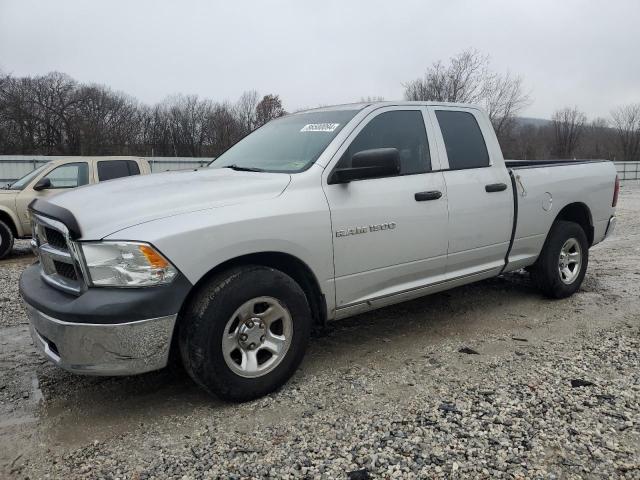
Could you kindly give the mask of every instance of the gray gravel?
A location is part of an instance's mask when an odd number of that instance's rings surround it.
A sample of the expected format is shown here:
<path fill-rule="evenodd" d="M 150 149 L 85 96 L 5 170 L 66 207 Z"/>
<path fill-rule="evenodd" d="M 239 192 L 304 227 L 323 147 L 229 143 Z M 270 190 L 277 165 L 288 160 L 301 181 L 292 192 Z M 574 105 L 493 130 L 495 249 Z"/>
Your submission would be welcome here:
<path fill-rule="evenodd" d="M 0 296 L 0 327 L 4 327 L 16 325 L 26 322 L 23 308 L 18 300 L 18 280 L 20 275 L 26 264 L 30 263 L 33 259 L 30 253 L 29 242 L 26 240 L 16 240 L 13 251 L 7 259 L 2 261 L 0 268 Z"/>
<path fill-rule="evenodd" d="M 130 442 L 95 442 L 62 457 L 63 461 L 51 466 L 53 476 L 99 478 L 130 473 L 133 478 L 247 478 L 266 477 L 289 478 L 346 478 L 347 472 L 365 469 L 375 478 L 489 477 L 494 478 L 535 478 L 640 476 L 640 413 L 640 329 L 630 325 L 623 330 L 586 335 L 570 345 L 548 342 L 521 355 L 516 353 L 497 359 L 489 357 L 469 366 L 479 377 L 456 379 L 447 362 L 448 357 L 457 355 L 454 343 L 426 349 L 423 357 L 410 362 L 383 383 L 406 391 L 406 397 L 385 401 L 375 368 L 344 368 L 337 386 L 335 374 L 321 374 L 292 386 L 279 394 L 232 409 L 247 420 L 265 410 L 273 411 L 295 405 L 300 417 L 277 422 L 263 428 L 233 429 L 224 421 L 227 411 L 212 411 L 204 422 L 197 421 L 189 434 L 180 436 L 158 429 L 143 432 L 144 450 L 132 452 Z M 593 386 L 572 388 L 571 380 L 588 379 Z M 372 409 L 369 399 L 381 398 Z M 412 382 L 424 374 L 419 385 Z"/>
<path fill-rule="evenodd" d="M 569 299 L 554 302 L 543 298 L 532 288 L 526 275 L 516 274 L 442 293 L 333 324 L 314 338 L 302 368 L 282 390 L 257 401 L 239 405 L 224 404 L 205 395 L 188 380 L 163 371 L 129 378 L 93 378 L 70 375 L 42 362 L 30 346 L 19 304 L 12 296 L 0 327 L 0 478 L 175 479 L 226 478 L 558 478 L 640 478 L 640 187 L 626 185 L 621 195 L 619 235 L 592 250 L 589 270 L 581 292 Z M 17 274 L 0 268 L 0 292 L 11 292 Z"/>

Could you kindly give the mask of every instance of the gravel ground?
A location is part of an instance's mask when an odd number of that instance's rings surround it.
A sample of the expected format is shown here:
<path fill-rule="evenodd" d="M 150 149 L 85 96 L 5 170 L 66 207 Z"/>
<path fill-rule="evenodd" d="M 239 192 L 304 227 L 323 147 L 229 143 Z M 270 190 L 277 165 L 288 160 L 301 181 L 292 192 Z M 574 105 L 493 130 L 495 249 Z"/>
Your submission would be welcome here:
<path fill-rule="evenodd" d="M 16 240 L 11 258 L 0 262 L 0 328 L 27 322 L 22 305 L 18 300 L 18 281 L 20 274 L 25 266 L 33 262 L 28 240 Z"/>
<path fill-rule="evenodd" d="M 543 298 L 532 288 L 525 274 L 514 274 L 449 291 L 332 324 L 314 338 L 302 368 L 282 390 L 257 401 L 232 406 L 207 397 L 188 380 L 163 371 L 129 378 L 95 378 L 70 375 L 40 360 L 29 343 L 23 311 L 15 295 L 17 277 L 29 258 L 12 259 L 0 265 L 0 295 L 3 299 L 0 332 L 0 478 L 175 478 L 179 479 L 224 478 L 640 478 L 640 185 L 623 185 L 617 236 L 594 248 L 583 290 L 569 299 L 554 302 Z"/>

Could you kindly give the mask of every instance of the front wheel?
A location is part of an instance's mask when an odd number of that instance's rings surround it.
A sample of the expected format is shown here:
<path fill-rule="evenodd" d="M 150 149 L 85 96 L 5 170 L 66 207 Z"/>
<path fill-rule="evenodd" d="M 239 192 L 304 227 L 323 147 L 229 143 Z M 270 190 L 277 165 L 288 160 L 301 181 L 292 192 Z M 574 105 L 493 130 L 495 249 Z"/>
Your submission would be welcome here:
<path fill-rule="evenodd" d="M 12 251 L 14 243 L 14 238 L 13 233 L 10 227 L 4 221 L 0 221 L 0 259 L 5 257 Z"/>
<path fill-rule="evenodd" d="M 194 380 L 211 393 L 225 400 L 234 401 L 247 401 L 264 395 L 276 389 L 286 382 L 298 367 L 306 350 L 312 322 L 309 306 L 304 292 L 293 279 L 281 271 L 262 266 L 243 266 L 226 271 L 214 277 L 195 294 L 179 323 L 179 345 L 182 361 L 187 371 Z"/>
<path fill-rule="evenodd" d="M 553 298 L 565 298 L 576 292 L 581 286 L 588 266 L 589 244 L 585 233 L 581 226 L 573 222 L 563 221 L 558 221 L 553 224 L 540 256 L 531 272 L 534 281 L 546 296 Z"/>

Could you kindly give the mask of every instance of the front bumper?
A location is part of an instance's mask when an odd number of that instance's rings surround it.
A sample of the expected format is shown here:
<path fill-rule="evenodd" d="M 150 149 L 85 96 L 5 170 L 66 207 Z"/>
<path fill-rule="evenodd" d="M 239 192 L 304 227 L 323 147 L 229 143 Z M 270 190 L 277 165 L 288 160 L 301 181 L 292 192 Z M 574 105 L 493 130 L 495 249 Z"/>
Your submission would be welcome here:
<path fill-rule="evenodd" d="M 70 323 L 53 318 L 26 303 L 26 307 L 30 321 L 31 334 L 35 345 L 49 360 L 63 369 L 76 373 L 94 375 L 126 375 L 137 374 L 159 369 L 167 365 L 172 336 L 177 315 L 173 315 L 136 321 L 110 324 Z"/>
<path fill-rule="evenodd" d="M 176 317 L 192 285 L 181 275 L 169 285 L 136 289 L 100 288 L 91 288 L 77 296 L 55 289 L 41 278 L 39 264 L 34 264 L 23 271 L 20 280 L 20 293 L 25 303 L 30 322 L 32 337 L 37 348 L 53 363 L 67 370 L 77 373 L 96 375 L 125 375 L 142 373 L 162 368 L 167 364 Z"/>

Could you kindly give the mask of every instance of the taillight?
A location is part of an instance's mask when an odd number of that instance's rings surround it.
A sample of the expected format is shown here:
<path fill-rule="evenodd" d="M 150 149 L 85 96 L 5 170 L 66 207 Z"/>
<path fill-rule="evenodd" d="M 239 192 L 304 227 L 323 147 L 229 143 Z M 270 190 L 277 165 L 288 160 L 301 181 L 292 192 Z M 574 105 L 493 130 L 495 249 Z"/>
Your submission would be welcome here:
<path fill-rule="evenodd" d="M 620 187 L 620 183 L 619 178 L 620 177 L 616 176 L 615 183 L 614 192 L 613 196 L 612 207 L 616 207 L 617 205 L 618 198 Z"/>

